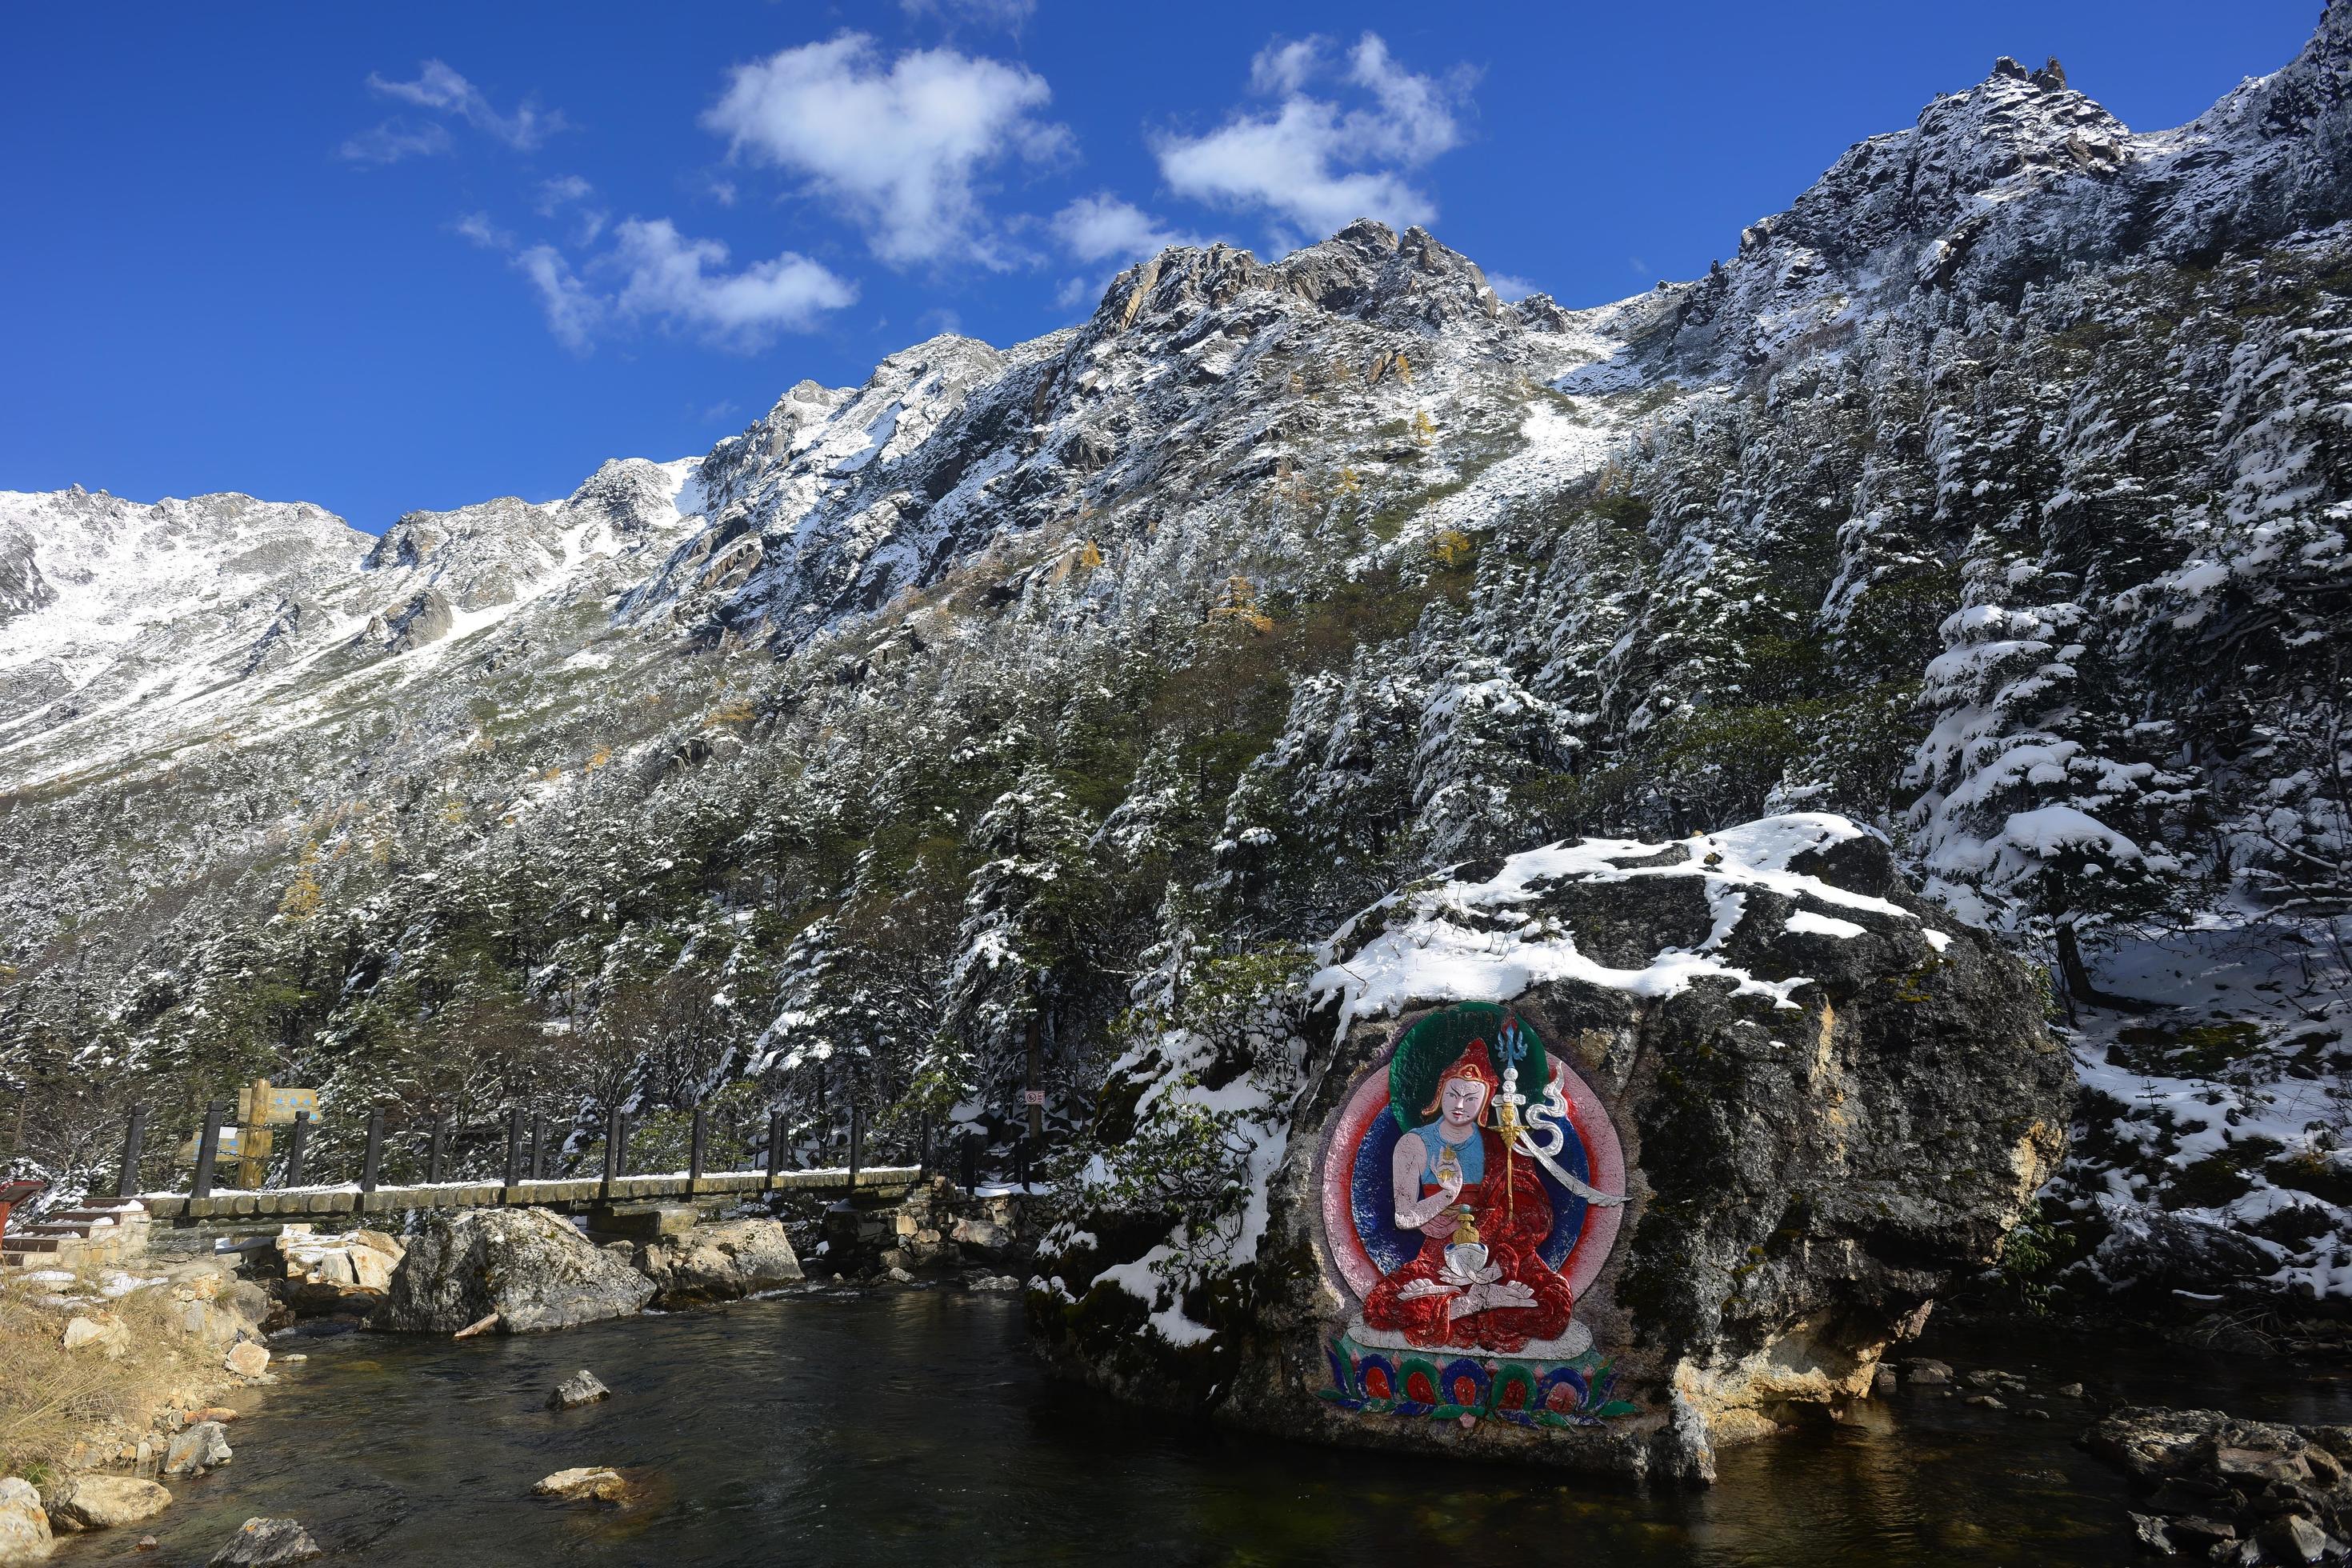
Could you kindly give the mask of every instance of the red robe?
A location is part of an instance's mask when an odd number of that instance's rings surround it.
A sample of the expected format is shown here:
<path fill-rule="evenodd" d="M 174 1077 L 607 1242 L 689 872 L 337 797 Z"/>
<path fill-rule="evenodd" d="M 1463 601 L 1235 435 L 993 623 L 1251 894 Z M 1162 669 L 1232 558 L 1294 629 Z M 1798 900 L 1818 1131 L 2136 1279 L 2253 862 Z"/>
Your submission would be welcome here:
<path fill-rule="evenodd" d="M 1479 1183 L 1464 1184 L 1455 1202 L 1473 1209 L 1479 1240 L 1488 1250 L 1487 1265 L 1502 1268 L 1496 1281 L 1517 1280 L 1532 1289 L 1535 1302 L 1526 1307 L 1499 1307 L 1449 1319 L 1448 1307 L 1462 1292 L 1401 1299 L 1402 1291 L 1415 1279 L 1444 1280 L 1446 1247 L 1454 1240 L 1424 1235 L 1418 1255 L 1376 1285 L 1366 1299 L 1363 1317 L 1368 1327 L 1402 1332 L 1414 1346 L 1454 1346 L 1513 1354 L 1530 1341 L 1553 1339 L 1567 1331 L 1574 1304 L 1567 1281 L 1541 1259 L 1538 1250 L 1552 1226 L 1552 1209 L 1532 1158 L 1515 1154 L 1507 1164 L 1501 1138 L 1493 1131 L 1481 1129 L 1485 1172 Z M 1425 1198 L 1440 1190 L 1424 1173 L 1420 1194 Z"/>

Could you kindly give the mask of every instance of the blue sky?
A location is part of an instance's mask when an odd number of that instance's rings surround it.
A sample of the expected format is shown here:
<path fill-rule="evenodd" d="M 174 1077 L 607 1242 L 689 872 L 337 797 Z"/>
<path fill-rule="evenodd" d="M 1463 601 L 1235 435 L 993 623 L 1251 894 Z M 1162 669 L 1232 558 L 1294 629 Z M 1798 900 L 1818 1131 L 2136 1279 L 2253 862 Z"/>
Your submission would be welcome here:
<path fill-rule="evenodd" d="M 2063 59 L 2073 82 L 2139 130 L 2188 120 L 2238 80 L 2286 63 L 2317 20 L 2316 0 L 1491 6 L 1423 4 L 1097 5 L 1047 0 L 879 0 L 872 5 L 9 7 L 0 11 L 0 207 L 12 216 L 0 247 L 0 489 L 102 488 L 139 500 L 225 489 L 321 503 L 373 532 L 407 509 L 565 494 L 604 457 L 698 455 L 802 378 L 856 384 L 882 355 L 945 329 L 1007 344 L 1081 317 L 1136 252 L 1181 237 L 1223 237 L 1271 256 L 1361 214 L 1425 224 L 1505 283 L 1590 305 L 1702 271 L 1860 137 L 1908 125 L 1929 97 L 1980 80 L 1997 54 Z"/>

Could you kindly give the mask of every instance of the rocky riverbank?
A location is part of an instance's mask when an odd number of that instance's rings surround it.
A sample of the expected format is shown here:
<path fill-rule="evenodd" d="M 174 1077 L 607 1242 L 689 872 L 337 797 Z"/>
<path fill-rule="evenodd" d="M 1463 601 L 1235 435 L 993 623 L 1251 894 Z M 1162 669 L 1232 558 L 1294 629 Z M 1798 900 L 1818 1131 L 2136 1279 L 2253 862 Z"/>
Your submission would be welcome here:
<path fill-rule="evenodd" d="M 233 1459 L 228 1432 L 250 1397 L 279 1379 L 265 1333 L 277 1305 L 268 1291 L 238 1275 L 236 1258 L 206 1258 L 142 1272 L 121 1269 L 88 1274 L 43 1269 L 7 1277 L 0 1287 L 0 1405 L 10 1476 L 0 1483 L 0 1564 L 45 1560 L 58 1536 L 137 1527 L 169 1507 L 173 1494 L 159 1478 L 200 1476 Z"/>
<path fill-rule="evenodd" d="M 604 1218 L 622 1230 L 592 1233 L 549 1209 L 494 1210 L 427 1216 L 405 1237 L 367 1227 L 328 1233 L 290 1223 L 268 1235 L 208 1237 L 199 1257 L 135 1260 L 132 1269 L 86 1276 L 53 1270 L 9 1277 L 0 1301 L 0 1335 L 15 1352 L 5 1411 L 10 1482 L 0 1495 L 0 1564 L 45 1561 L 62 1535 L 138 1527 L 172 1504 L 171 1479 L 204 1475 L 234 1458 L 229 1432 L 250 1392 L 279 1382 L 276 1368 L 306 1362 L 305 1344 L 365 1330 L 399 1333 L 527 1333 L 774 1292 L 814 1277 L 871 1284 L 952 1279 L 1005 1289 L 1022 1256 L 1018 1198 L 964 1195 L 942 1180 L 889 1204 L 844 1205 L 775 1216 L 755 1210 L 712 1220 L 686 1206 L 646 1207 Z M 299 1562 L 299 1529 L 293 1521 L 257 1520 L 223 1551 L 231 1562 Z M 551 1397 L 559 1408 L 590 1403 L 608 1392 L 585 1370 Z M 804 1269 L 793 1233 L 814 1255 Z"/>

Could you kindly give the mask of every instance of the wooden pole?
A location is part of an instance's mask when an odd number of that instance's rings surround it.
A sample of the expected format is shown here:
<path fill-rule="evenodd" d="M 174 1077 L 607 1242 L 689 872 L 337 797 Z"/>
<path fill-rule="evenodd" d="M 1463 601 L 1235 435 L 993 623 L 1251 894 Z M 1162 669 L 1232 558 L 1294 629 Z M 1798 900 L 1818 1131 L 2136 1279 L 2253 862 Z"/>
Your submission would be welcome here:
<path fill-rule="evenodd" d="M 290 1128 L 285 1184 L 289 1187 L 296 1187 L 302 1184 L 308 1134 L 312 1122 L 312 1113 L 307 1110 L 298 1111 Z"/>
<path fill-rule="evenodd" d="M 146 1116 L 144 1105 L 133 1104 L 129 1110 L 121 1167 L 117 1185 L 117 1196 L 126 1198 L 135 1195 L 138 1191 L 138 1173 L 141 1161 Z"/>
<path fill-rule="evenodd" d="M 192 1199 L 207 1199 L 212 1192 L 215 1162 L 217 1158 L 220 1131 L 227 1109 L 221 1101 L 212 1101 L 206 1105 L 196 1153 L 196 1162 L 191 1191 Z"/>
<path fill-rule="evenodd" d="M 851 1109 L 849 1137 L 849 1184 L 854 1190 L 862 1164 L 864 1126 L 862 1110 L 853 1102 Z"/>
<path fill-rule="evenodd" d="M 360 1188 L 362 1194 L 371 1194 L 377 1189 L 384 1124 L 384 1113 L 381 1107 L 371 1109 L 367 1121 Z"/>
<path fill-rule="evenodd" d="M 503 1185 L 509 1190 L 516 1187 L 520 1180 L 524 1113 L 520 1106 L 509 1108 L 506 1153 L 503 1173 Z"/>
<path fill-rule="evenodd" d="M 446 1146 L 446 1113 L 436 1112 L 433 1117 L 431 1122 L 425 1178 L 427 1184 L 437 1184 L 443 1179 Z"/>
<path fill-rule="evenodd" d="M 698 1104 L 693 1108 L 690 1134 L 689 1159 L 689 1194 L 699 1181 L 703 1173 L 707 1132 L 708 1113 L 706 1105 Z"/>

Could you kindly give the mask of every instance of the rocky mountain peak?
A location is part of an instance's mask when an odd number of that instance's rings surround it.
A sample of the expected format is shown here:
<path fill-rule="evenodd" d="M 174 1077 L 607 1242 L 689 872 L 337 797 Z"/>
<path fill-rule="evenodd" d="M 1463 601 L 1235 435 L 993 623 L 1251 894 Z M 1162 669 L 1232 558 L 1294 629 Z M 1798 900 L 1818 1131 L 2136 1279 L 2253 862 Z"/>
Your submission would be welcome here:
<path fill-rule="evenodd" d="M 1765 220 L 1742 234 L 1741 251 L 1751 252 L 1774 234 L 1836 260 L 1858 260 L 1893 243 L 1920 242 L 1948 230 L 1985 203 L 2011 199 L 2051 179 L 2112 169 L 2129 157 L 2130 131 L 2092 99 L 2065 86 L 2063 69 L 2029 70 L 2004 56 L 1987 78 L 1974 87 L 1932 100 L 1910 129 L 1870 138 L 1853 146 L 1783 214 Z"/>
<path fill-rule="evenodd" d="M 1502 305 L 1476 265 L 1417 226 L 1400 236 L 1376 221 L 1361 218 L 1323 243 L 1297 251 L 1266 269 L 1267 283 L 1332 313 L 1399 327 L 1431 329 L 1474 319 L 1494 321 L 1502 318 Z"/>

